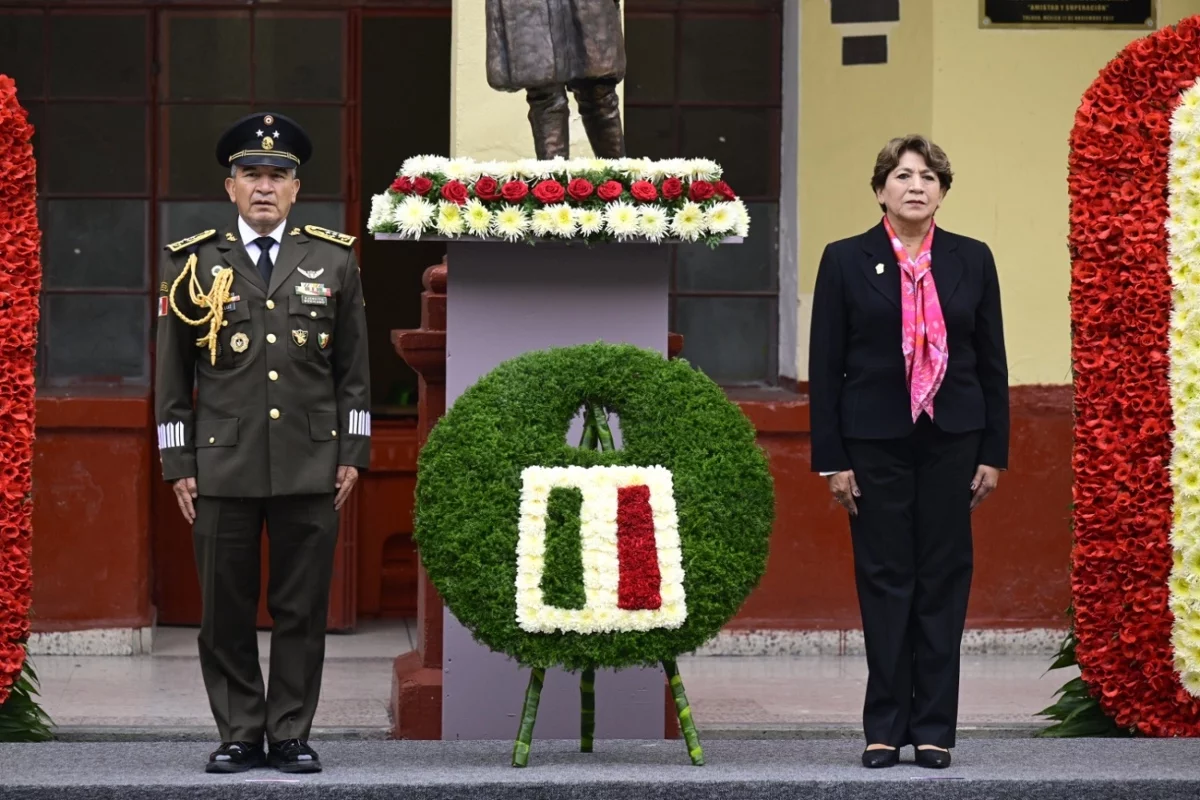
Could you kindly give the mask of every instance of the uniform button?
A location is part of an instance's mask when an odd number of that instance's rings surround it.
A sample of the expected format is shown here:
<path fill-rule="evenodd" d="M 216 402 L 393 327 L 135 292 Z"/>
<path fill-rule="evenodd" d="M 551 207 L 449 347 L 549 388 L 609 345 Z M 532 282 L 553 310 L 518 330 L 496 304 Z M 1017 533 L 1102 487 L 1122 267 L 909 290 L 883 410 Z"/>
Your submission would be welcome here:
<path fill-rule="evenodd" d="M 280 417 L 280 413 L 278 409 L 270 409 L 270 417 L 273 419 L 277 419 Z"/>
<path fill-rule="evenodd" d="M 310 314 L 311 317 L 316 318 L 317 316 L 317 312 L 313 311 L 311 311 Z"/>
<path fill-rule="evenodd" d="M 222 327 L 224 327 L 228 326 L 229 322 L 228 320 L 222 320 Z"/>
<path fill-rule="evenodd" d="M 338 434 L 337 430 L 332 430 L 331 433 L 332 437 L 336 438 Z"/>
<path fill-rule="evenodd" d="M 278 373 L 272 369 L 268 374 L 270 380 L 274 381 L 278 381 Z"/>
<path fill-rule="evenodd" d="M 270 299 L 269 298 L 266 302 L 266 306 L 268 310 L 274 309 L 275 305 L 274 301 Z"/>
<path fill-rule="evenodd" d="M 266 337 L 268 343 L 274 343 L 276 342 L 276 338 L 275 334 L 271 333 L 269 333 Z"/>
<path fill-rule="evenodd" d="M 215 437 L 210 437 L 209 442 L 211 444 L 215 443 Z"/>

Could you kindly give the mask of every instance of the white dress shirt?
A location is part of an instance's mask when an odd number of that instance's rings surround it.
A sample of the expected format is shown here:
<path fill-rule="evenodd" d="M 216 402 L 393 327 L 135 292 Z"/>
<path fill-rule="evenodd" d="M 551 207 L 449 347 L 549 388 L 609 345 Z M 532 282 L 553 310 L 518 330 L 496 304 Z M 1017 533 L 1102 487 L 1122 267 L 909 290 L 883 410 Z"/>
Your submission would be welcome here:
<path fill-rule="evenodd" d="M 250 228 L 243 218 L 238 216 L 238 226 L 243 244 L 252 262 L 257 265 L 260 254 L 260 248 L 254 241 L 262 236 Z M 273 265 L 276 261 L 281 244 L 283 234 L 286 227 L 286 218 L 271 233 L 266 234 L 276 242 L 271 248 L 270 257 Z"/>

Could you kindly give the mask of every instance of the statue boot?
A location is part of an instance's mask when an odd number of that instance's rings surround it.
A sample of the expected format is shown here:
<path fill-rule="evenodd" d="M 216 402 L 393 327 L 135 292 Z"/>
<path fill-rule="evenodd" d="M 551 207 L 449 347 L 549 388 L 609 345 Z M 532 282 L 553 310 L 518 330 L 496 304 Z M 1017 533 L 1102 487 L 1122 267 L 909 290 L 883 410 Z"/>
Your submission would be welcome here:
<path fill-rule="evenodd" d="M 569 158 L 569 120 L 570 110 L 565 88 L 559 85 L 527 89 L 526 95 L 530 108 L 528 116 L 534 139 L 536 157 L 542 161 L 558 157 Z"/>
<path fill-rule="evenodd" d="M 599 158 L 614 159 L 626 157 L 626 150 L 621 121 L 619 99 L 615 84 L 610 82 L 578 81 L 570 85 L 578 105 L 583 125 L 595 156 Z"/>

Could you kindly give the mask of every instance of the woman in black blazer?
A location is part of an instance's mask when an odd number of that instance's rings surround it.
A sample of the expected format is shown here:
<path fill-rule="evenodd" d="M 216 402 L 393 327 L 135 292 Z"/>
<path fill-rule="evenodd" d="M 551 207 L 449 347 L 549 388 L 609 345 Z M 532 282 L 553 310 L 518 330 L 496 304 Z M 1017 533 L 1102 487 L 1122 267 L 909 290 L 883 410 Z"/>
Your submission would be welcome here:
<path fill-rule="evenodd" d="M 973 566 L 971 512 L 995 488 L 1000 470 L 1006 469 L 1009 431 L 1008 382 L 999 286 L 994 258 L 987 244 L 936 227 L 933 216 L 951 186 L 952 174 L 945 152 L 922 136 L 893 139 L 879 154 L 871 182 L 884 218 L 866 233 L 827 245 L 820 263 L 813 300 L 809 362 L 813 470 L 826 476 L 833 496 L 849 513 L 857 586 L 867 654 L 868 678 L 864 707 L 865 767 L 888 767 L 898 762 L 899 747 L 914 744 L 918 765 L 948 767 L 956 729 L 960 665 L 959 656 Z"/>

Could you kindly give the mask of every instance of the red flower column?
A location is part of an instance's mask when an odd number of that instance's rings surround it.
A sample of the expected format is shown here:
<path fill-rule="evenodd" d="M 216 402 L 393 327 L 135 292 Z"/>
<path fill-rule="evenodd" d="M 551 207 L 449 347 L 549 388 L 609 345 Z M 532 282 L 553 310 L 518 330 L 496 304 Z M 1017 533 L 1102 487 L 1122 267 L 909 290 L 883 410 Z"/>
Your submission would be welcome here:
<path fill-rule="evenodd" d="M 1083 96 L 1071 134 L 1069 159 L 1072 353 L 1075 392 L 1073 549 L 1072 590 L 1075 612 L 1076 655 L 1084 682 L 1117 725 L 1150 736 L 1200 736 L 1200 703 L 1183 688 L 1174 669 L 1168 582 L 1172 565 L 1171 531 L 1173 494 L 1170 478 L 1172 416 L 1168 369 L 1172 289 L 1167 260 L 1168 172 L 1171 115 L 1182 94 L 1200 75 L 1200 16 L 1131 43 L 1105 68 Z"/>
<path fill-rule="evenodd" d="M 15 81 L 0 74 L 0 377 L 0 503 L 0 705 L 6 700 L 23 667 L 24 643 L 28 636 L 31 595 L 31 472 L 35 406 L 33 369 L 39 312 L 38 297 L 41 283 L 40 234 L 37 217 L 35 164 L 31 142 L 33 129 L 17 99 Z"/>

